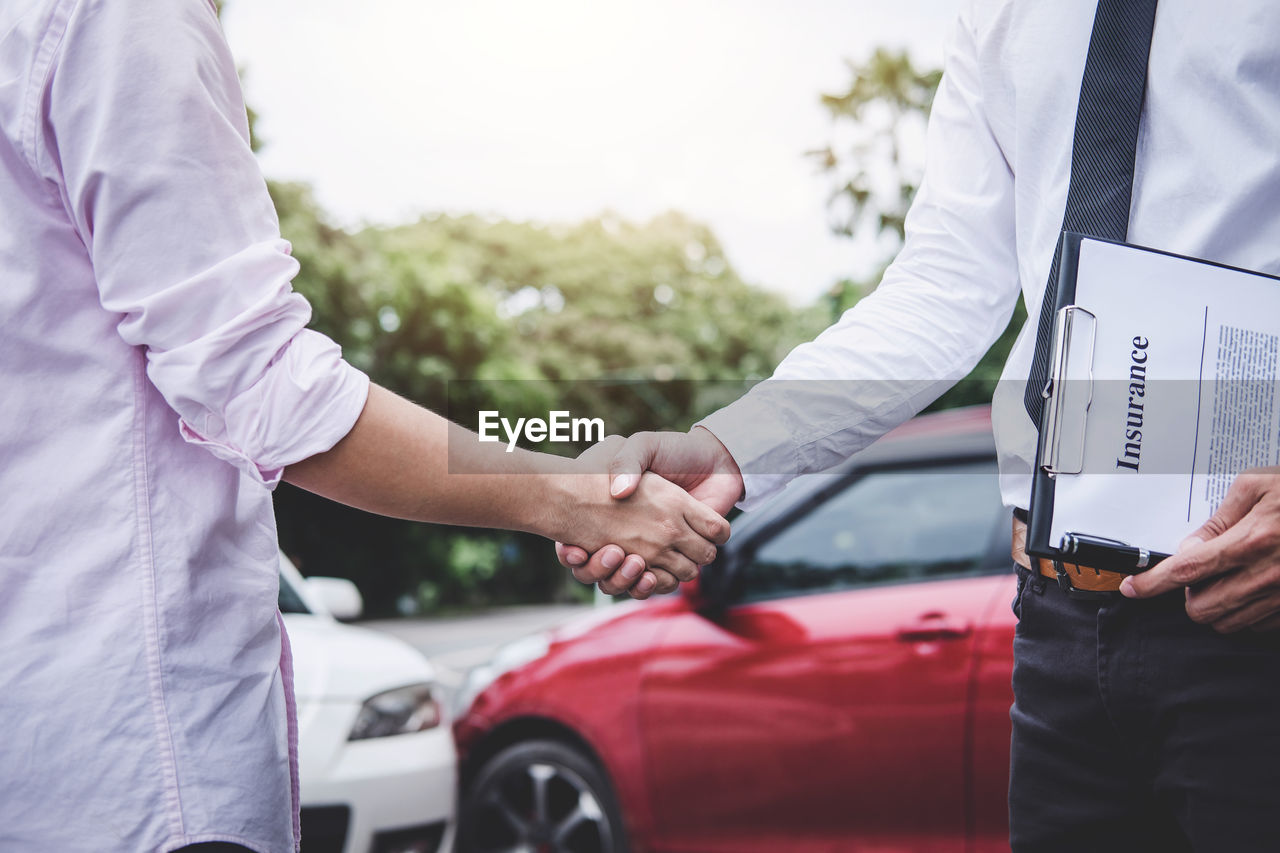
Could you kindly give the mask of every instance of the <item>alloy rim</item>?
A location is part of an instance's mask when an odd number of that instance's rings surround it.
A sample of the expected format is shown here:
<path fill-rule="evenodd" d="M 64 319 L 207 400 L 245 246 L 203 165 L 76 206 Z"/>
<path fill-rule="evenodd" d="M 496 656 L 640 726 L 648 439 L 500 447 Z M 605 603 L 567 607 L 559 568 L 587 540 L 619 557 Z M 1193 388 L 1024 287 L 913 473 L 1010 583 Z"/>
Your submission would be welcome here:
<path fill-rule="evenodd" d="M 478 807 L 474 814 L 471 834 L 475 850 L 485 853 L 612 853 L 614 846 L 610 824 L 593 789 L 582 777 L 571 769 L 551 762 L 538 762 L 515 768 L 491 780 L 485 789 L 476 792 Z"/>

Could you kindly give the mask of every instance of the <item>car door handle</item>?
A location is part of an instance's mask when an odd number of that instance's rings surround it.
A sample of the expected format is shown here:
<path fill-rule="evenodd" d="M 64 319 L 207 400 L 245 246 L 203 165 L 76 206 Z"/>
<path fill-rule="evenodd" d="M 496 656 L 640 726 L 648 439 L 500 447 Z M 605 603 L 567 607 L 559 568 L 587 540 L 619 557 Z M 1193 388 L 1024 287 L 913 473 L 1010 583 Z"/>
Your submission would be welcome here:
<path fill-rule="evenodd" d="M 969 624 L 956 622 L 947 613 L 936 611 L 923 614 L 914 624 L 898 628 L 898 640 L 906 642 L 925 642 L 961 639 L 970 635 L 973 627 Z"/>

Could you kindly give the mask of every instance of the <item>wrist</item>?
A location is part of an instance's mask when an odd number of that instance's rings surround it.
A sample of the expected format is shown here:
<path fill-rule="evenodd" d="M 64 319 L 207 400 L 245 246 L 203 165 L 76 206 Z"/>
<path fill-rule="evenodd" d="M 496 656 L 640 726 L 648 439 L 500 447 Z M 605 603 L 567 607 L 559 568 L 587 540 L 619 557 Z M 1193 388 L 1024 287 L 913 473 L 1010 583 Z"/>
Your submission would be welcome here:
<path fill-rule="evenodd" d="M 585 507 L 584 492 L 588 487 L 588 477 L 582 474 L 553 472 L 540 475 L 537 483 L 530 483 L 531 488 L 526 492 L 527 514 L 522 529 L 554 541 L 572 541 L 574 534 L 574 519 L 579 518 Z"/>
<path fill-rule="evenodd" d="M 739 489 L 738 501 L 742 500 L 745 490 L 745 485 L 739 465 L 723 442 L 706 426 L 700 424 L 693 427 L 690 431 L 690 435 L 707 447 L 709 453 L 714 457 L 714 473 L 731 478 L 737 485 Z"/>

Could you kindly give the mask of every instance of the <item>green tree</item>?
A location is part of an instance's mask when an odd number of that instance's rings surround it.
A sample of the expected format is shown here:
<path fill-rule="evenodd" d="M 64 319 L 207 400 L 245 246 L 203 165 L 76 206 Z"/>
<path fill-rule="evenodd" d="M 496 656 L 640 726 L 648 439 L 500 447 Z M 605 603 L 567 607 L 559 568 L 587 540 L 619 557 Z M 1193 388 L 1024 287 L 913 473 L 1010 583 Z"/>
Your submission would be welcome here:
<path fill-rule="evenodd" d="M 810 154 L 821 171 L 832 179 L 832 188 L 828 203 L 833 232 L 852 238 L 870 232 L 884 256 L 878 272 L 865 280 L 843 279 L 825 297 L 833 320 L 875 288 L 905 238 L 905 218 L 923 174 L 922 139 L 929 109 L 941 77 L 941 71 L 916 69 L 907 53 L 879 48 L 864 62 L 848 62 L 851 79 L 845 90 L 820 96 L 831 117 L 835 139 Z M 1004 363 L 1027 314 L 1020 300 L 1008 327 L 971 373 L 931 406 L 935 409 L 990 401 Z"/>

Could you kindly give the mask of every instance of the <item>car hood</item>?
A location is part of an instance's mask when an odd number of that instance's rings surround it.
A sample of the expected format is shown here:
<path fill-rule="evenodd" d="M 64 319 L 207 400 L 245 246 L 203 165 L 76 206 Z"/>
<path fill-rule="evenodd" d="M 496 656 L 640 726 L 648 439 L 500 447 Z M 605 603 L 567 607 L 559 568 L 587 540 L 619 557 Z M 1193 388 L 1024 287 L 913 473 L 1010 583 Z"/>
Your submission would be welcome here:
<path fill-rule="evenodd" d="M 646 604 L 636 600 L 628 600 L 597 607 L 586 613 L 574 617 L 548 631 L 549 638 L 553 643 L 564 642 L 575 640 L 623 617 L 637 612 Z"/>
<path fill-rule="evenodd" d="M 284 618 L 293 654 L 295 695 L 300 700 L 346 700 L 363 701 L 380 692 L 402 686 L 434 680 L 434 669 L 423 655 L 399 639 L 367 629 L 342 624 L 328 617 L 308 614 L 286 614 Z"/>

